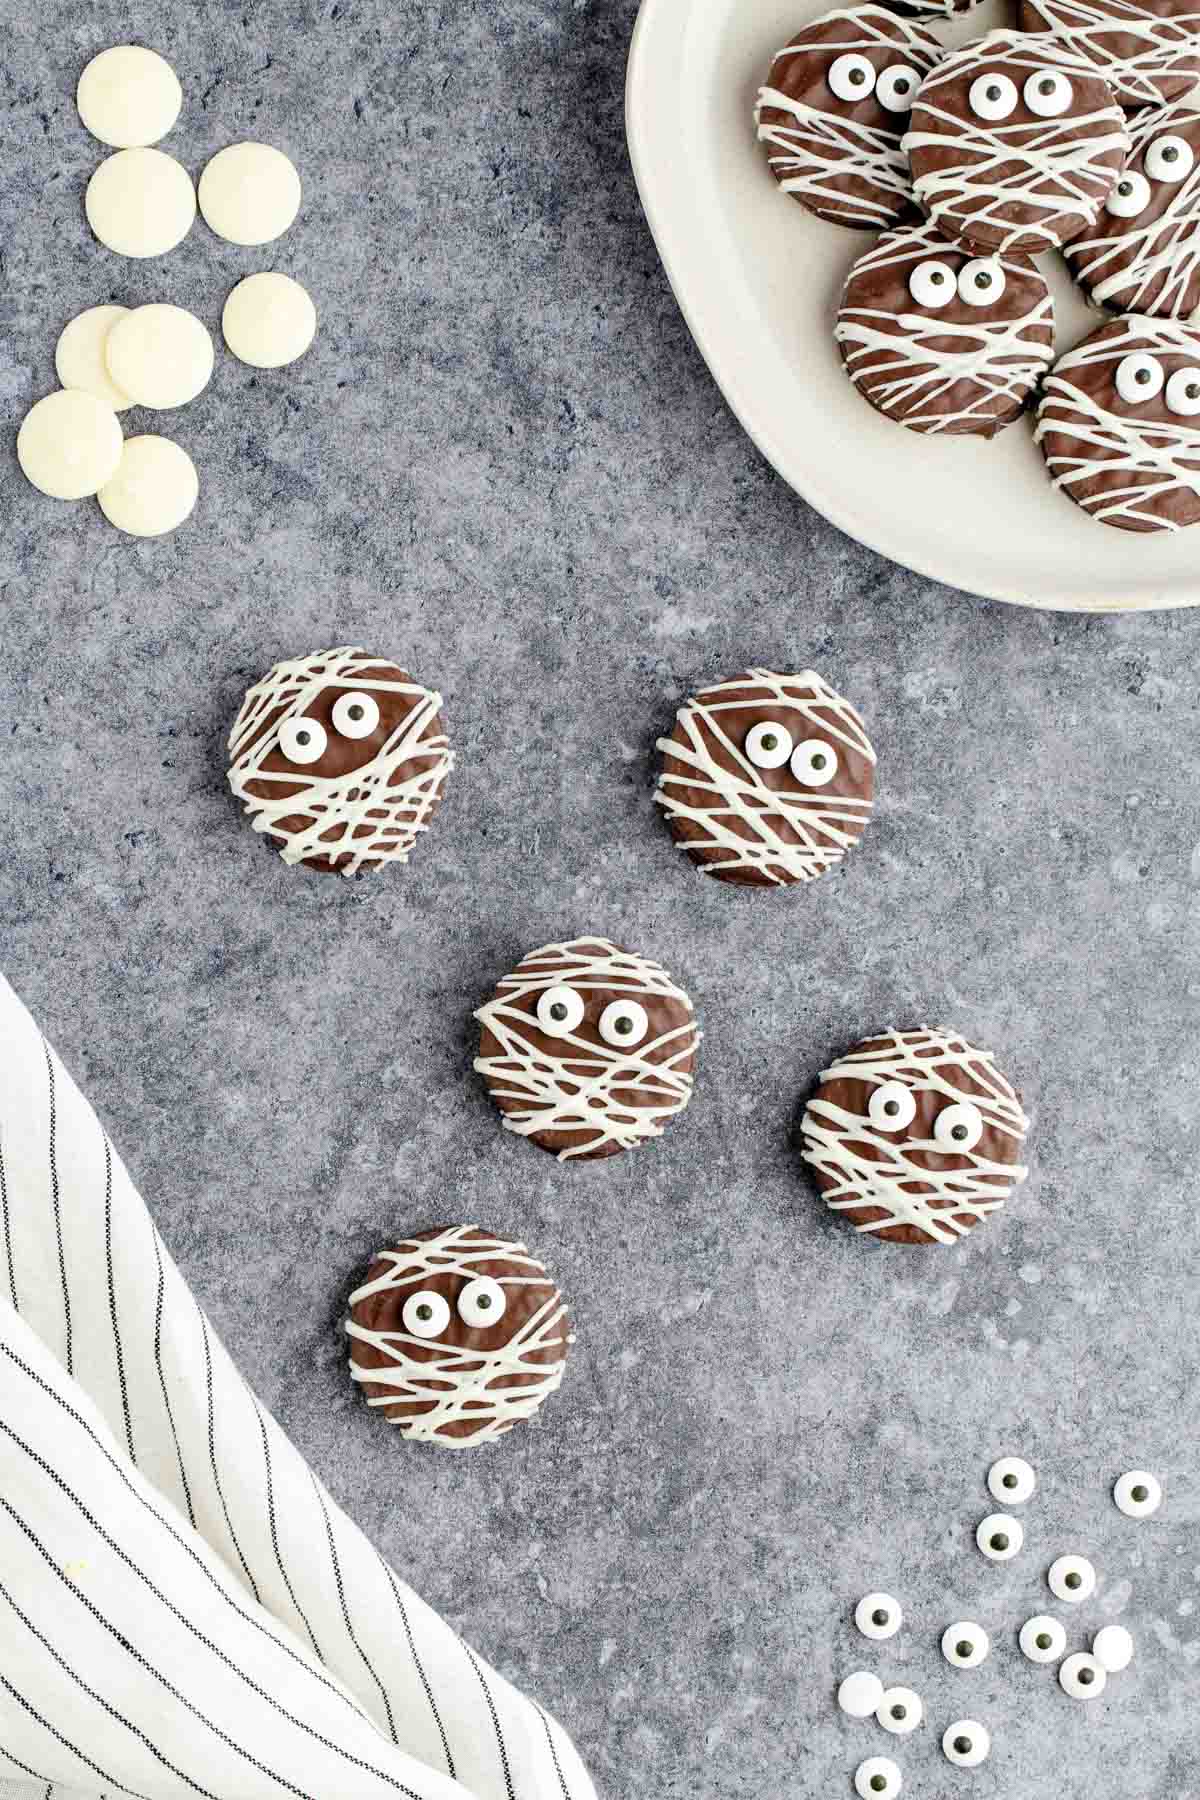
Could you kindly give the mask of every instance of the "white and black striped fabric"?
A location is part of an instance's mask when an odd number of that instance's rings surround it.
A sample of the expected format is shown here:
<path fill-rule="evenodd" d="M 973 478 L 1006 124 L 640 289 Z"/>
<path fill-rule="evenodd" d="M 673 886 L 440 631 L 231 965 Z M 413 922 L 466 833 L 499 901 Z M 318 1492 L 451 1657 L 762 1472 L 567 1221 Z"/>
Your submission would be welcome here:
<path fill-rule="evenodd" d="M 199 1797 L 225 1800 L 596 1800 L 572 1742 L 544 1711 L 502 1679 L 395 1575 L 328 1494 L 239 1374 L 164 1248 L 148 1212 L 92 1111 L 15 995 L 0 976 L 0 1800 Z"/>

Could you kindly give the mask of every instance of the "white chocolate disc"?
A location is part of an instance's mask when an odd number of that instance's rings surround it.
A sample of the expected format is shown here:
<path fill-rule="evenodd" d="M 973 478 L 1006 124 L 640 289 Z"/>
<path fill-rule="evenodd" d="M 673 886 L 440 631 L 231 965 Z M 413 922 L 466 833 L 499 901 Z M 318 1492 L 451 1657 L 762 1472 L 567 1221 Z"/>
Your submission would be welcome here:
<path fill-rule="evenodd" d="M 868 1671 L 856 1671 L 845 1678 L 840 1684 L 837 1697 L 839 1706 L 848 1716 L 859 1719 L 873 1717 L 883 1695 L 883 1685 L 879 1677 Z"/>
<path fill-rule="evenodd" d="M 943 1733 L 942 1748 L 947 1760 L 959 1767 L 976 1767 L 986 1759 L 990 1751 L 990 1734 L 984 1726 L 975 1720 L 965 1719 L 951 1723 Z"/>
<path fill-rule="evenodd" d="M 1092 1646 L 1092 1655 L 1107 1673 L 1119 1673 L 1128 1667 L 1134 1655 L 1134 1641 L 1130 1632 L 1123 1625 L 1111 1624 L 1100 1629 L 1095 1635 Z"/>
<path fill-rule="evenodd" d="M 213 233 L 238 245 L 258 246 L 278 238 L 292 225 L 301 201 L 301 180 L 288 156 L 269 145 L 248 141 L 231 145 L 218 152 L 203 169 L 198 186 L 199 207 Z"/>
<path fill-rule="evenodd" d="M 1036 1487 L 1036 1475 L 1030 1464 L 1020 1457 L 1004 1457 L 995 1462 L 989 1471 L 987 1483 L 990 1492 L 995 1499 L 1005 1504 L 1023 1504 L 1032 1496 Z"/>
<path fill-rule="evenodd" d="M 315 334 L 317 319 L 315 307 L 306 290 L 289 276 L 276 272 L 264 272 L 248 276 L 233 289 L 223 309 L 222 328 L 227 346 L 235 357 L 256 368 L 280 368 L 298 359 L 307 350 Z"/>
<path fill-rule="evenodd" d="M 172 68 L 158 53 L 140 46 L 122 45 L 98 53 L 86 66 L 77 85 L 77 105 L 84 127 L 103 143 L 116 148 L 144 147 L 154 144 L 173 128 L 182 106 L 182 89 Z"/>
<path fill-rule="evenodd" d="M 1037 1615 L 1026 1621 L 1019 1632 L 1019 1643 L 1021 1651 L 1031 1662 L 1045 1664 L 1057 1661 L 1062 1656 L 1066 1643 L 1066 1632 L 1061 1623 L 1050 1615 Z"/>
<path fill-rule="evenodd" d="M 913 1690 L 902 1686 L 885 1689 L 876 1711 L 876 1717 L 880 1725 L 891 1734 L 906 1735 L 918 1727 L 923 1717 L 923 1705 L 920 1698 Z"/>
<path fill-rule="evenodd" d="M 1107 1679 L 1106 1669 L 1095 1657 L 1079 1651 L 1064 1659 L 1059 1670 L 1059 1681 L 1065 1692 L 1074 1698 L 1084 1700 L 1096 1699 L 1103 1692 Z"/>
<path fill-rule="evenodd" d="M 859 1765 L 854 1776 L 855 1791 L 861 1800 L 892 1800 L 902 1791 L 902 1772 L 892 1759 L 878 1756 L 869 1758 Z"/>
<path fill-rule="evenodd" d="M 105 345 L 112 327 L 128 314 L 129 308 L 111 304 L 92 307 L 79 314 L 66 325 L 59 337 L 55 354 L 56 370 L 62 387 L 78 389 L 91 394 L 117 412 L 128 409 L 135 403 L 111 378 L 105 356 Z"/>
<path fill-rule="evenodd" d="M 179 445 L 159 435 L 147 434 L 128 439 L 114 476 L 98 491 L 98 501 L 108 521 L 129 535 L 155 538 L 173 530 L 190 515 L 198 495 L 198 477 L 191 459 Z"/>
<path fill-rule="evenodd" d="M 1161 1502 L 1162 1494 L 1161 1486 L 1156 1477 L 1146 1471 L 1134 1470 L 1122 1475 L 1114 1486 L 1113 1495 L 1115 1503 L 1121 1512 L 1130 1517 L 1140 1518 L 1149 1516 L 1157 1510 Z"/>
<path fill-rule="evenodd" d="M 158 410 L 186 405 L 202 391 L 212 376 L 214 357 L 212 339 L 201 321 L 184 309 L 170 304 L 152 304 L 136 308 L 110 330 L 105 354 L 112 379 L 138 404 Z"/>
<path fill-rule="evenodd" d="M 968 1669 L 976 1667 L 986 1659 L 990 1648 L 990 1640 L 986 1631 L 975 1622 L 964 1621 L 948 1625 L 942 1636 L 941 1647 L 945 1659 L 956 1667 Z"/>
<path fill-rule="evenodd" d="M 1023 1544 L 1023 1528 L 1019 1520 L 1003 1514 L 992 1514 L 982 1520 L 977 1528 L 976 1541 L 979 1548 L 988 1559 L 999 1562 L 1010 1560 L 1020 1552 Z"/>
<path fill-rule="evenodd" d="M 38 401 L 25 416 L 17 437 L 17 461 L 28 480 L 43 493 L 54 498 L 72 500 L 95 495 L 112 476 L 121 459 L 123 435 L 114 410 L 88 391 L 65 388 Z"/>
<path fill-rule="evenodd" d="M 901 1626 L 903 1616 L 900 1604 L 887 1593 L 874 1592 L 865 1596 L 857 1605 L 854 1616 L 857 1628 L 864 1636 L 876 1640 L 884 1640 L 894 1636 Z"/>
<path fill-rule="evenodd" d="M 1075 1604 L 1081 1603 L 1090 1597 L 1096 1586 L 1096 1573 L 1092 1564 L 1085 1558 L 1070 1553 L 1056 1559 L 1048 1572 L 1047 1579 L 1049 1587 L 1058 1599 Z"/>
<path fill-rule="evenodd" d="M 88 222 L 97 240 L 116 253 L 137 259 L 163 255 L 177 246 L 189 232 L 196 213 L 195 194 L 190 175 L 177 160 L 154 148 L 130 148 L 117 151 L 100 164 L 88 183 L 85 205 Z"/>

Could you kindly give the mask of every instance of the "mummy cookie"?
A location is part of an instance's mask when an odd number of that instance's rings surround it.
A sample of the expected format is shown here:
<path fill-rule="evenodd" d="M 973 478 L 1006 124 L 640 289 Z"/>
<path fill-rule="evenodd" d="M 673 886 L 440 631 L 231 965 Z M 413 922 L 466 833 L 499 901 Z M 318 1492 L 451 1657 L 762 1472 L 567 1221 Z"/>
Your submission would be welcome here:
<path fill-rule="evenodd" d="M 754 669 L 696 693 L 677 714 L 671 737 L 657 741 L 661 762 L 655 801 L 662 807 L 675 840 L 707 874 L 732 883 L 769 887 L 811 881 L 834 867 L 860 838 L 872 811 L 876 757 L 856 709 L 811 669 L 795 676 Z"/>
<path fill-rule="evenodd" d="M 912 182 L 900 142 L 918 84 L 942 54 L 939 44 L 925 28 L 873 4 L 831 11 L 803 28 L 774 58 L 757 99 L 754 122 L 773 174 L 783 189 L 815 214 L 837 224 L 874 230 L 894 223 L 912 209 Z"/>
<path fill-rule="evenodd" d="M 885 234 L 852 266 L 833 331 L 847 375 L 864 398 L 878 411 L 913 430 L 929 434 L 971 434 L 990 438 L 1022 414 L 1053 354 L 1053 303 L 1045 280 L 1030 259 L 1017 253 L 980 255 L 976 250 L 949 245 L 927 222 Z"/>
<path fill-rule="evenodd" d="M 803 1154 L 828 1205 L 861 1232 L 912 1245 L 951 1243 L 1003 1205 L 1012 1189 L 1028 1172 L 1016 1160 L 1029 1126 L 1017 1095 L 988 1052 L 978 1051 L 955 1033 L 924 1027 L 906 1032 L 891 1030 L 857 1044 L 824 1073 L 802 1121 Z"/>
<path fill-rule="evenodd" d="M 436 812 L 453 759 L 440 715 L 442 696 L 414 681 L 402 668 L 356 647 L 342 647 L 277 664 L 247 695 L 229 739 L 229 783 L 255 828 L 277 845 L 284 862 L 349 876 L 405 861 Z"/>
<path fill-rule="evenodd" d="M 1140 108 L 1185 94 L 1200 76 L 1200 3 L 1196 0 L 1021 0 L 1019 17 L 1023 30 L 1036 33 L 1052 32 L 1067 52 L 1095 68 L 1107 81 L 1118 101 L 1127 108 Z"/>
<path fill-rule="evenodd" d="M 1054 485 L 1102 523 L 1133 531 L 1179 530 L 1200 521 L 1200 331 L 1173 321 L 1130 316 L 1106 324 L 1057 361 L 1045 381 L 1035 434 Z"/>
<path fill-rule="evenodd" d="M 1192 95 L 1145 111 L 1131 121 L 1131 154 L 1095 225 L 1074 241 L 1067 253 L 1073 273 L 1095 303 L 1111 310 L 1190 320 L 1200 308 L 1200 102 Z"/>
<path fill-rule="evenodd" d="M 657 963 L 597 937 L 585 937 L 530 952 L 475 1015 L 481 1026 L 480 1051 L 475 1063 L 502 1115 L 504 1126 L 564 1160 L 603 1158 L 655 1139 L 690 1100 L 700 1034 L 690 999 Z"/>
<path fill-rule="evenodd" d="M 502 1435 L 533 1414 L 561 1383 L 571 1335 L 562 1295 L 542 1264 L 528 1254 L 525 1246 L 467 1225 L 417 1234 L 374 1258 L 364 1283 L 351 1296 L 346 1330 L 352 1342 L 350 1369 L 367 1402 L 409 1438 L 456 1449 L 473 1448 Z"/>
<path fill-rule="evenodd" d="M 1032 253 L 1066 244 L 1092 225 L 1117 180 L 1129 143 L 1123 112 L 1101 76 L 1072 60 L 1052 38 L 997 30 L 947 56 L 924 81 L 914 103 L 904 147 L 910 159 L 916 200 L 946 238 L 974 243 L 989 251 Z"/>

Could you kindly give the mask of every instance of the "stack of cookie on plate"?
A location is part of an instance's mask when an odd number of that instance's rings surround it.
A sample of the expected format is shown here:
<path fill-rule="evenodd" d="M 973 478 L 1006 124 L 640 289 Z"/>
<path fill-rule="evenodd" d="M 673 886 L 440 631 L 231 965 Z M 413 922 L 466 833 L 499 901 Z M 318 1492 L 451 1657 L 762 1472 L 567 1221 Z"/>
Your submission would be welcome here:
<path fill-rule="evenodd" d="M 1200 14 L 1183 14 L 1168 0 L 1021 0 L 1019 28 L 995 31 L 947 52 L 925 22 L 967 11 L 976 0 L 897 0 L 895 10 L 872 4 L 831 11 L 800 30 L 772 61 L 754 111 L 758 136 L 781 188 L 826 221 L 881 233 L 850 268 L 833 331 L 846 372 L 858 391 L 882 414 L 920 433 L 992 436 L 1037 404 L 1036 436 L 1054 485 L 1103 523 L 1139 531 L 1174 530 L 1200 521 L 1200 258 Z M 1053 301 L 1038 256 L 1060 252 L 1090 302 L 1114 315 L 1055 361 Z"/>

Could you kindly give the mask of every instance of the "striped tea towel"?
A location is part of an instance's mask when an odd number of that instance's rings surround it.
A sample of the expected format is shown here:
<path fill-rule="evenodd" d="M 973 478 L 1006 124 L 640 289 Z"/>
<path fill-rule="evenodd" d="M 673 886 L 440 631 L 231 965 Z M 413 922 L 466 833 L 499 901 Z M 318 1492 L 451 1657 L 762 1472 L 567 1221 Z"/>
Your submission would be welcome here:
<path fill-rule="evenodd" d="M 103 1128 L 20 1002 L 0 976 L 0 1800 L 202 1796 L 213 1800 L 596 1800 L 575 1748 L 555 1721 L 498 1675 L 395 1575 L 333 1500 L 239 1374 L 173 1263 Z"/>

